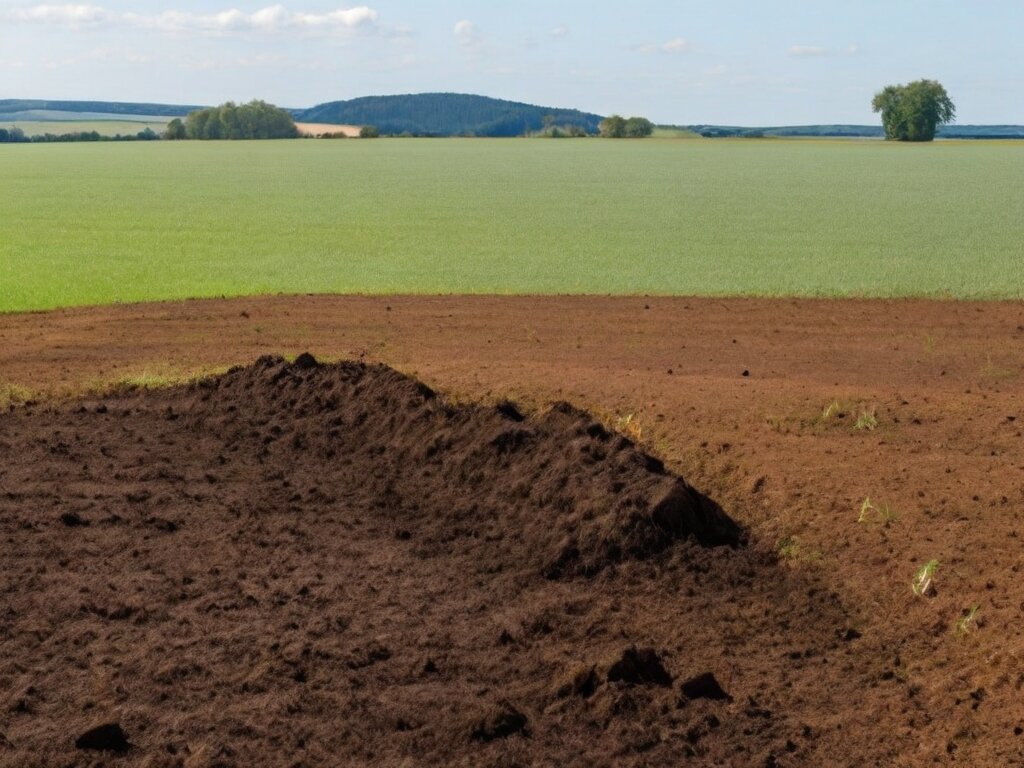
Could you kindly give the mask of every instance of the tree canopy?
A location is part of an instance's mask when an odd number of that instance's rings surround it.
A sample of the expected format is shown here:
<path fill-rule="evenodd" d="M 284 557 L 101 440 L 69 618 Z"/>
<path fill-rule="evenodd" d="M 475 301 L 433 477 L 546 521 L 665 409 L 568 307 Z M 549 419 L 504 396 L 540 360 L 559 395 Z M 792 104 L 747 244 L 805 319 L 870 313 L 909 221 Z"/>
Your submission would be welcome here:
<path fill-rule="evenodd" d="M 881 113 L 886 138 L 890 140 L 924 142 L 933 140 L 938 127 L 953 120 L 955 116 L 955 106 L 943 86 L 937 81 L 924 79 L 904 85 L 890 85 L 874 96 L 872 104 L 874 112 Z"/>
<path fill-rule="evenodd" d="M 650 120 L 640 117 L 631 117 L 627 119 L 617 115 L 613 115 L 601 121 L 599 128 L 600 136 L 606 138 L 643 138 L 652 135 L 655 127 Z"/>
<path fill-rule="evenodd" d="M 262 101 L 255 100 L 247 104 L 239 105 L 229 102 L 219 107 L 197 110 L 188 115 L 184 124 L 186 138 L 201 140 L 272 139 L 297 138 L 299 133 L 292 115 L 287 111 Z M 174 132 L 180 133 L 175 125 Z"/>

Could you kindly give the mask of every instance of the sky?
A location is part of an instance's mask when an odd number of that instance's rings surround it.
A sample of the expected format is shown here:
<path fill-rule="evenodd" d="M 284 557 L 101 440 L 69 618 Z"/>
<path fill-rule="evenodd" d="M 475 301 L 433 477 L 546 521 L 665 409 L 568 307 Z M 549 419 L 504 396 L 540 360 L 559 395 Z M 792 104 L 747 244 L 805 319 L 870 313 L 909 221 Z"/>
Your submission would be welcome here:
<path fill-rule="evenodd" d="M 439 91 L 475 93 L 537 104 L 647 117 L 659 123 L 766 125 L 825 123 L 877 123 L 869 103 L 882 86 L 927 77 L 943 82 L 958 108 L 958 123 L 1024 123 L 1024 0 L 659 0 L 495 0 L 487 2 L 456 0 L 355 0 L 358 4 L 340 4 L 335 0 L 168 0 L 87 0 L 68 4 L 0 0 L 0 98 L 136 101 L 202 105 L 261 98 L 289 108 L 369 95 Z"/>

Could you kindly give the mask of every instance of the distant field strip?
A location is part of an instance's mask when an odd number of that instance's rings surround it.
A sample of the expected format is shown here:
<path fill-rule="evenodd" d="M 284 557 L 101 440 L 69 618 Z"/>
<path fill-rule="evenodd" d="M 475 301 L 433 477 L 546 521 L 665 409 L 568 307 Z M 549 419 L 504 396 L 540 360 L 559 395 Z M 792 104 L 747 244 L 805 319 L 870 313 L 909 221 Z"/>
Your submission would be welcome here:
<path fill-rule="evenodd" d="M 866 141 L 702 140 L 469 140 L 465 139 L 37 145 L 0 145 L 0 311 L 201 296 L 283 292 L 448 293 L 597 293 L 1024 297 L 1024 144 L 942 142 L 923 147 Z"/>
<path fill-rule="evenodd" d="M 28 136 L 40 135 L 48 133 L 58 135 L 63 134 L 95 131 L 105 136 L 124 135 L 134 135 L 148 128 L 161 134 L 172 118 L 168 117 L 105 113 L 80 113 L 43 110 L 30 110 L 16 113 L 0 114 L 0 128 L 18 127 Z"/>
<path fill-rule="evenodd" d="M 168 121 L 158 118 L 146 121 L 126 120 L 84 120 L 62 121 L 0 121 L 0 127 L 5 128 L 18 127 L 28 136 L 49 134 L 60 135 L 64 134 L 96 132 L 103 136 L 134 135 L 148 128 L 159 134 L 166 130 Z"/>

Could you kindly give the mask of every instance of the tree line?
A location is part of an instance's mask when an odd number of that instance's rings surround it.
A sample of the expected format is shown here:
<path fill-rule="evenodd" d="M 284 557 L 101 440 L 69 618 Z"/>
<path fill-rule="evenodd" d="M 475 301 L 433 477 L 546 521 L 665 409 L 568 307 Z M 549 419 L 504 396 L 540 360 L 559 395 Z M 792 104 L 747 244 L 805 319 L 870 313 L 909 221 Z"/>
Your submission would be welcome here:
<path fill-rule="evenodd" d="M 604 138 L 645 138 L 653 135 L 654 125 L 650 120 L 642 117 L 636 117 L 624 118 L 618 115 L 613 115 L 602 120 L 599 126 L 599 135 Z"/>
<path fill-rule="evenodd" d="M 111 142 L 152 141 L 160 139 L 160 135 L 148 127 L 136 134 L 107 136 L 94 131 L 57 134 L 48 133 L 39 135 L 28 136 L 19 127 L 0 128 L 0 143 L 59 143 L 82 142 Z"/>
<path fill-rule="evenodd" d="M 241 140 L 298 138 L 300 133 L 290 112 L 260 100 L 254 100 L 246 104 L 238 105 L 230 101 L 218 107 L 196 110 L 188 114 L 184 121 L 177 117 L 170 122 L 163 138 L 170 140 Z"/>

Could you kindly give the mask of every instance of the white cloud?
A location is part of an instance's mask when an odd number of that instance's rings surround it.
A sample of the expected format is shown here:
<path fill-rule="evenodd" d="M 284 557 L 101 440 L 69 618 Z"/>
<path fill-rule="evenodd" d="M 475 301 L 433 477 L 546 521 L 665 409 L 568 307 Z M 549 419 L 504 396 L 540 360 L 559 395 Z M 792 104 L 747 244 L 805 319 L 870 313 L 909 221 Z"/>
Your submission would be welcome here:
<path fill-rule="evenodd" d="M 458 43 L 465 48 L 470 49 L 478 47 L 481 42 L 482 38 L 479 28 L 472 21 L 464 19 L 456 23 L 453 30 L 453 33 Z"/>
<path fill-rule="evenodd" d="M 823 56 L 828 54 L 828 50 L 823 47 L 815 46 L 795 45 L 788 48 L 788 53 L 793 56 Z"/>
<path fill-rule="evenodd" d="M 3 14 L 3 18 L 13 22 L 72 25 L 93 24 L 107 21 L 115 16 L 108 11 L 98 6 L 82 4 L 67 4 L 63 5 L 38 5 L 26 8 L 11 10 Z"/>
<path fill-rule="evenodd" d="M 662 43 L 646 43 L 634 46 L 633 50 L 638 53 L 645 54 L 663 53 L 668 54 L 677 54 L 688 53 L 694 51 L 694 46 L 691 41 L 681 37 L 677 37 Z"/>
<path fill-rule="evenodd" d="M 563 38 L 567 37 L 570 33 L 570 27 L 563 25 L 554 28 L 550 32 L 550 36 L 554 38 Z"/>
<path fill-rule="evenodd" d="M 851 44 L 841 49 L 832 49 L 820 46 L 795 45 L 790 47 L 787 52 L 792 56 L 803 57 L 815 57 L 839 55 L 843 55 L 852 56 L 858 54 L 860 50 L 859 46 L 855 44 Z"/>
<path fill-rule="evenodd" d="M 339 33 L 374 27 L 379 13 L 366 5 L 318 13 L 291 11 L 281 5 L 269 6 L 251 13 L 233 9 L 207 14 L 169 10 L 153 15 L 130 13 L 114 13 L 98 5 L 40 5 L 0 13 L 0 19 L 21 23 L 35 23 L 74 27 L 113 23 L 130 25 L 145 29 L 170 33 L 195 33 L 223 35 L 251 32 L 269 33 L 302 32 Z"/>
<path fill-rule="evenodd" d="M 687 40 L 681 37 L 677 37 L 662 44 L 661 49 L 663 52 L 670 53 L 682 53 L 692 51 L 692 44 Z"/>

